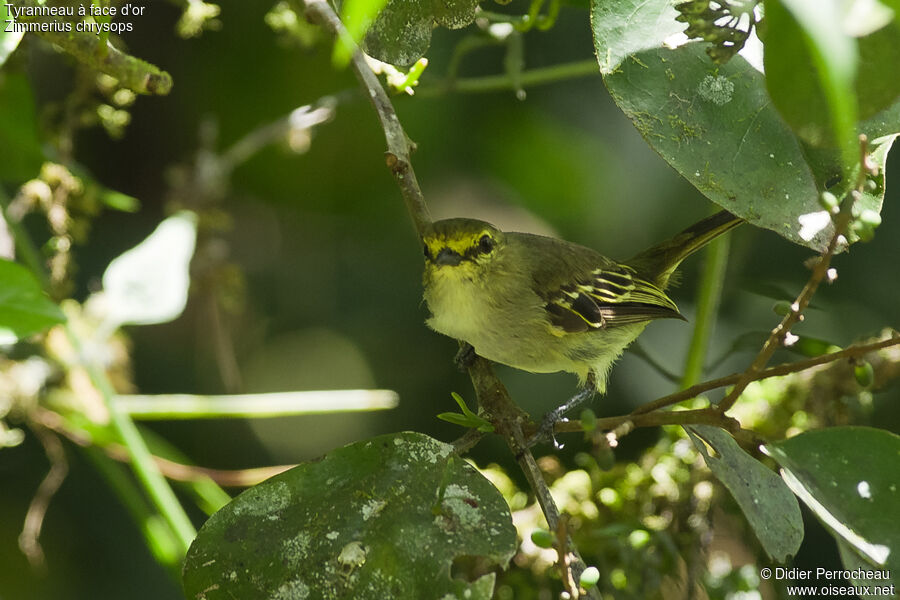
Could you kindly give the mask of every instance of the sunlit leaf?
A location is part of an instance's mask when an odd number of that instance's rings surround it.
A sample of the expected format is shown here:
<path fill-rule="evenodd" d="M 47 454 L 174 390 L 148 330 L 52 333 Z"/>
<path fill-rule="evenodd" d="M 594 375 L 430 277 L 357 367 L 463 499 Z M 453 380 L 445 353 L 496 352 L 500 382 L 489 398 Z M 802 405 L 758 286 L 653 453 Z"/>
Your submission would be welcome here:
<path fill-rule="evenodd" d="M 117 324 L 149 324 L 167 322 L 179 316 L 186 305 L 189 285 L 189 268 L 196 240 L 196 216 L 192 213 L 184 211 L 164 220 L 153 233 L 137 246 L 116 258 L 111 262 L 103 276 L 103 287 L 108 321 Z"/>
<path fill-rule="evenodd" d="M 0 342 L 7 343 L 40 332 L 65 321 L 65 317 L 59 307 L 46 296 L 39 283 L 27 268 L 8 260 L 0 259 Z"/>
<path fill-rule="evenodd" d="M 839 184 L 836 193 L 846 191 L 851 184 L 842 165 L 848 162 L 836 149 L 817 150 L 801 142 L 773 105 L 766 87 L 766 77 L 754 65 L 758 62 L 752 48 L 746 48 L 725 65 L 714 65 L 704 52 L 705 42 L 685 43 L 682 24 L 675 21 L 676 11 L 667 0 L 628 1 L 594 0 L 591 5 L 595 48 L 606 87 L 649 144 L 672 166 L 712 201 L 760 227 L 768 228 L 797 243 L 822 251 L 833 233 L 832 222 L 819 203 L 820 192 Z M 893 105 L 857 125 L 853 107 L 846 106 L 846 58 L 834 57 L 830 49 L 827 55 L 840 63 L 842 76 L 831 88 L 842 90 L 833 110 L 827 105 L 827 119 L 839 118 L 844 138 L 856 127 L 872 140 L 883 135 L 888 142 L 883 149 L 885 156 L 893 134 L 900 130 L 900 107 Z M 876 176 L 874 189 L 860 202 L 878 213 L 884 189 Z M 805 76 L 783 75 L 793 86 Z"/>
<path fill-rule="evenodd" d="M 764 451 L 777 461 L 782 468 L 782 476 L 790 487 L 831 531 L 835 537 L 849 544 L 857 554 L 872 565 L 900 572 L 900 498 L 900 481 L 897 474 L 900 461 L 900 437 L 887 431 L 864 427 L 834 427 L 822 430 L 806 432 L 781 442 L 764 446 Z"/>

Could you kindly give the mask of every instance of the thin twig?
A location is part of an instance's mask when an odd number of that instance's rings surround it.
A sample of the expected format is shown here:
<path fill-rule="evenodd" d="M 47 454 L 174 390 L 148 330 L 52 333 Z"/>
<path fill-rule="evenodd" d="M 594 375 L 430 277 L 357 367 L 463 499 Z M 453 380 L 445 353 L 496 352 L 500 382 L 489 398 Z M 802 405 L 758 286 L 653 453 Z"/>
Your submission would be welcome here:
<path fill-rule="evenodd" d="M 377 114 L 384 132 L 387 146 L 386 162 L 399 186 L 409 214 L 419 238 L 422 239 L 431 224 L 431 219 L 411 164 L 410 156 L 411 150 L 409 141 L 399 121 L 389 98 L 376 76 L 366 62 L 361 50 L 355 47 L 351 60 L 351 66 L 360 83 L 364 88 Z M 350 37 L 336 13 L 325 0 L 294 0 L 295 4 L 300 4 L 309 18 L 322 26 L 334 36 L 349 41 Z"/>
<path fill-rule="evenodd" d="M 45 568 L 44 554 L 39 539 L 46 512 L 53 497 L 59 489 L 68 474 L 68 464 L 63 446 L 58 437 L 45 428 L 31 421 L 30 428 L 43 446 L 50 465 L 50 469 L 40 484 L 32 499 L 26 514 L 22 531 L 18 539 L 19 547 L 33 568 L 40 571 Z"/>
<path fill-rule="evenodd" d="M 445 82 L 423 85 L 416 90 L 416 95 L 423 97 L 433 97 L 451 93 L 487 93 L 511 90 L 553 83 L 563 80 L 591 76 L 600 76 L 600 70 L 596 59 L 592 58 L 586 60 L 521 71 L 515 78 L 508 74 L 466 78 L 459 78 L 449 77 Z"/>
<path fill-rule="evenodd" d="M 535 495 L 551 531 L 558 531 L 560 519 L 560 512 L 544 479 L 543 475 L 527 445 L 523 426 L 528 420 L 528 415 L 512 401 L 505 387 L 495 374 L 490 362 L 477 356 L 468 369 L 480 405 L 490 417 L 496 433 L 504 439 L 517 461 Z M 567 544 L 572 555 L 571 566 L 574 578 L 579 581 L 586 565 L 570 539 Z M 599 598 L 595 590 L 590 590 L 588 595 L 593 598 Z"/>
<path fill-rule="evenodd" d="M 151 455 L 153 461 L 165 477 L 174 481 L 191 482 L 209 478 L 219 485 L 226 487 L 250 487 L 297 465 L 277 465 L 255 468 L 230 470 L 222 469 L 214 469 L 190 465 L 157 456 Z M 42 427 L 54 431 L 81 447 L 98 447 L 109 457 L 124 464 L 131 461 L 129 453 L 123 445 L 116 443 L 99 443 L 86 431 L 72 428 L 70 424 L 56 412 L 37 407 L 30 417 Z"/>
<path fill-rule="evenodd" d="M 860 193 L 865 182 L 867 141 L 865 136 L 860 136 L 859 144 L 860 152 L 860 173 L 855 190 L 850 193 L 844 201 L 841 210 L 833 219 L 834 230 L 828 245 L 816 263 L 806 284 L 779 325 L 774 328 L 757 356 L 723 400 L 717 405 L 717 409 L 723 414 L 732 407 L 747 386 L 765 366 L 778 348 L 782 346 L 791 328 L 801 319 L 801 315 L 808 305 L 820 284 L 825 278 L 833 256 L 844 238 L 852 216 L 852 207 L 856 198 Z"/>
<path fill-rule="evenodd" d="M 723 420 L 721 412 L 714 408 L 707 408 L 690 411 L 675 411 L 661 412 L 661 409 L 692 399 L 708 391 L 736 384 L 746 373 L 741 372 L 698 384 L 689 388 L 660 398 L 637 408 L 630 414 L 596 419 L 596 428 L 602 430 L 610 430 L 631 419 L 636 427 L 651 427 L 676 424 L 709 424 L 721 426 L 731 425 L 733 419 L 727 418 Z M 751 381 L 755 381 L 802 371 L 824 364 L 844 359 L 858 358 L 875 351 L 900 344 L 900 337 L 896 334 L 889 338 L 866 344 L 854 345 L 840 351 L 800 361 L 778 365 L 756 373 Z M 580 421 L 574 420 L 557 424 L 553 431 L 560 433 L 583 431 Z"/>

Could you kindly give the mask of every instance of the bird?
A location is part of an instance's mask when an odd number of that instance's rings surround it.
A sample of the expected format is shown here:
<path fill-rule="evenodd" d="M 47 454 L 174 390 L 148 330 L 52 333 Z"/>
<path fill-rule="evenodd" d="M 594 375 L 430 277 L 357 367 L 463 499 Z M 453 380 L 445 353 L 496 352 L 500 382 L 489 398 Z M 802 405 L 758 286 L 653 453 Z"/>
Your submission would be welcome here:
<path fill-rule="evenodd" d="M 685 319 L 665 292 L 682 260 L 711 241 L 745 221 L 724 209 L 625 261 L 615 261 L 590 248 L 564 240 L 535 234 L 503 231 L 484 221 L 467 218 L 451 218 L 432 223 L 422 236 L 425 265 L 423 277 L 424 299 L 430 314 L 425 323 L 435 331 L 469 344 L 477 356 L 535 374 L 564 371 L 576 374 L 581 392 L 547 416 L 545 422 L 559 417 L 596 393 L 605 393 L 611 366 L 652 320 L 668 318 Z"/>

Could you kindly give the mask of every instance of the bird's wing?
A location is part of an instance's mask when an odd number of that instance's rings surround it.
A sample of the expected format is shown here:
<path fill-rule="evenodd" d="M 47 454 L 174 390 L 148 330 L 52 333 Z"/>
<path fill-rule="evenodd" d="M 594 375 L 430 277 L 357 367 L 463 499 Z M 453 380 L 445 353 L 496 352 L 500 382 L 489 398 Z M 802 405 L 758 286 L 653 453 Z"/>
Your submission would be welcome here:
<path fill-rule="evenodd" d="M 547 296 L 545 308 L 552 324 L 568 332 L 577 332 L 614 327 L 662 318 L 683 318 L 676 306 L 661 289 L 651 283 L 636 276 L 635 270 L 623 265 L 616 265 L 612 267 L 595 269 L 580 281 L 564 284 Z"/>

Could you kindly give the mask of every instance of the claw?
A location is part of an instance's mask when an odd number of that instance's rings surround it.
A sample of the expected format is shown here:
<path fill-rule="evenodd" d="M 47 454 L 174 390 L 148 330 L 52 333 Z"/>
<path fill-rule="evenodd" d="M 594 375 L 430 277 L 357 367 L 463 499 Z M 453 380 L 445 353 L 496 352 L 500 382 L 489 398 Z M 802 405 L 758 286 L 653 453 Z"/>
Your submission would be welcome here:
<path fill-rule="evenodd" d="M 562 405 L 549 412 L 542 418 L 541 423 L 534 435 L 527 442 L 528 447 L 532 447 L 536 444 L 547 440 L 551 440 L 556 449 L 562 449 L 563 445 L 558 442 L 553 434 L 554 426 L 558 423 L 567 421 L 564 415 L 571 410 L 583 404 L 591 398 L 595 392 L 594 386 L 590 384 L 580 391 L 574 396 Z"/>

